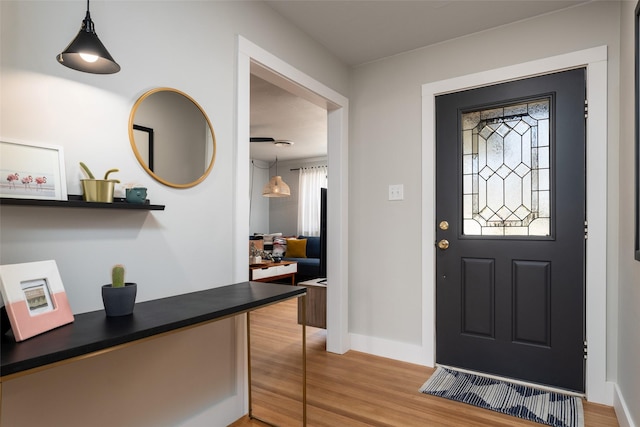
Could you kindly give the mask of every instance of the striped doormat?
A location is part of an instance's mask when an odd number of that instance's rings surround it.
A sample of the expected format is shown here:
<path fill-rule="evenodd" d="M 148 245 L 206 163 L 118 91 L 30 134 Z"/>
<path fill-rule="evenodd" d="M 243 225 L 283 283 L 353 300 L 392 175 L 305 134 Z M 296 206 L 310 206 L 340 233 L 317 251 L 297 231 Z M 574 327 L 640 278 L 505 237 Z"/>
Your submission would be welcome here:
<path fill-rule="evenodd" d="M 582 403 L 580 398 L 534 388 L 453 370 L 448 368 L 439 367 L 420 389 L 420 392 L 437 396 L 487 409 L 543 424 L 558 427 L 584 427 L 584 419 Z"/>

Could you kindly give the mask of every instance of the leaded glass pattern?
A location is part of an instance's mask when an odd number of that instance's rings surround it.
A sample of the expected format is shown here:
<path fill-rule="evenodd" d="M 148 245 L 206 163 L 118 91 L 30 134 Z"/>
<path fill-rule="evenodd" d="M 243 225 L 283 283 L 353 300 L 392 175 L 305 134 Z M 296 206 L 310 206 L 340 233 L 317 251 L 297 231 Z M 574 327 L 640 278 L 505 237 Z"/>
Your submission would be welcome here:
<path fill-rule="evenodd" d="M 500 107 L 469 112 L 462 114 L 463 226 L 463 234 L 471 236 L 550 236 L 550 100 L 545 98 Z"/>

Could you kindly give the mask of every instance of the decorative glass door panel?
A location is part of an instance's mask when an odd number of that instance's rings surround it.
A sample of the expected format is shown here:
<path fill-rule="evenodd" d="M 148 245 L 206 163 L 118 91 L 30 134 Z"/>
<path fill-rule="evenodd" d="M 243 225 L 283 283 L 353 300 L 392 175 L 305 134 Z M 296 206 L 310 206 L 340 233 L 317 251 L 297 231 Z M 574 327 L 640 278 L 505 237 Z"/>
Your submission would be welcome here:
<path fill-rule="evenodd" d="M 495 108 L 462 113 L 463 185 L 463 236 L 550 236 L 551 223 L 550 210 L 550 98 L 543 98 Z"/>

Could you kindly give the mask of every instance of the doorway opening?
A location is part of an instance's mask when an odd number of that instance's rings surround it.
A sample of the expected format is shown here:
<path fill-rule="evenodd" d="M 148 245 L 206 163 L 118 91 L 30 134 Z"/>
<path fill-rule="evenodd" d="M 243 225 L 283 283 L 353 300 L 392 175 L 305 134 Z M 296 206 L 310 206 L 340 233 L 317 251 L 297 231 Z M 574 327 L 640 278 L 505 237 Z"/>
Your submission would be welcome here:
<path fill-rule="evenodd" d="M 329 171 L 328 190 L 327 234 L 329 238 L 327 244 L 327 351 L 342 354 L 349 349 L 347 324 L 348 314 L 347 272 L 348 261 L 347 216 L 348 202 L 348 167 L 347 163 L 348 143 L 348 99 L 249 41 L 240 36 L 238 40 L 238 75 L 237 130 L 235 200 L 234 214 L 235 230 L 234 276 L 238 281 L 248 279 L 246 240 L 249 233 L 249 191 L 250 163 L 249 159 L 250 121 L 250 75 L 254 74 L 316 104 L 327 109 L 327 163 Z"/>

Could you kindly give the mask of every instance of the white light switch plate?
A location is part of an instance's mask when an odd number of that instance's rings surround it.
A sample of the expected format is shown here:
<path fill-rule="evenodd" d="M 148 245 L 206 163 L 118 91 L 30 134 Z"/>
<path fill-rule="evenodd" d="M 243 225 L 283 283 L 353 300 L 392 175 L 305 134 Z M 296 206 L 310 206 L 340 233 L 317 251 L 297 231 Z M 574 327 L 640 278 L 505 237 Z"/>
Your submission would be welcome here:
<path fill-rule="evenodd" d="M 388 200 L 391 201 L 403 200 L 403 184 L 395 184 L 393 185 L 389 185 L 389 195 Z"/>

